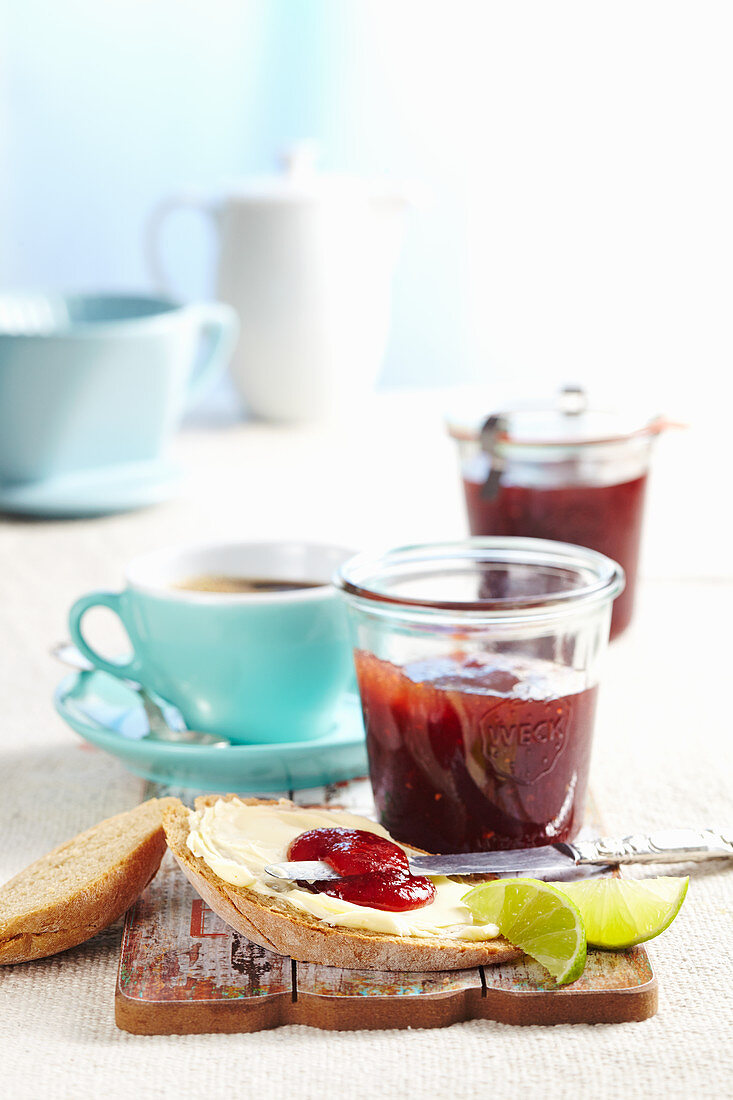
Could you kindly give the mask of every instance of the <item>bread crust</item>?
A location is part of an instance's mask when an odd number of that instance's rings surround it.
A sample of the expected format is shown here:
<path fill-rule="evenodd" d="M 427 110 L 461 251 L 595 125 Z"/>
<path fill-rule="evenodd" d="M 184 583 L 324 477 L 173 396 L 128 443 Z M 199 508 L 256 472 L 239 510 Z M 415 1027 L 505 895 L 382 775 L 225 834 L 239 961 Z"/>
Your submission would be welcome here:
<path fill-rule="evenodd" d="M 211 909 L 254 943 L 274 952 L 300 961 L 342 968 L 402 971 L 433 971 L 454 970 L 506 962 L 520 957 L 522 953 L 502 938 L 481 943 L 448 939 L 401 937 L 364 930 L 331 926 L 300 910 L 283 899 L 266 897 L 244 887 L 233 886 L 219 878 L 203 860 L 193 854 L 187 846 L 189 831 L 188 811 L 182 803 L 171 800 L 162 817 L 168 845 L 187 878 Z M 206 796 L 196 800 L 196 809 L 202 809 L 223 797 L 229 800 L 237 796 Z M 248 805 L 277 805 L 274 800 L 240 799 Z"/>
<path fill-rule="evenodd" d="M 162 811 L 171 798 L 147 801 L 132 810 L 104 821 L 55 849 L 29 866 L 0 888 L 0 965 L 16 964 L 46 957 L 78 945 L 110 925 L 130 907 L 156 873 L 166 848 L 165 835 L 162 826 Z M 123 836 L 127 827 L 137 835 L 126 850 L 89 868 L 84 847 L 104 829 Z M 74 883 L 62 896 L 52 897 L 54 868 L 63 863 L 67 871 L 71 868 Z M 79 873 L 73 876 L 74 859 L 79 861 Z M 18 896 L 28 899 L 19 903 Z"/>

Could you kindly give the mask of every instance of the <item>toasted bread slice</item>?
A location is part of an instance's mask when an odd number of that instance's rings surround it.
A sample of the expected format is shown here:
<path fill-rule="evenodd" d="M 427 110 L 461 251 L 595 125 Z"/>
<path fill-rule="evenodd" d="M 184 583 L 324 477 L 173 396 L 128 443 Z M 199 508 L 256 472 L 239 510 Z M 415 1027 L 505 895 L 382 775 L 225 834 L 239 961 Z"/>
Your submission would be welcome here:
<path fill-rule="evenodd" d="M 162 810 L 175 799 L 153 799 L 128 811 L 105 820 L 57 848 L 22 871 L 0 888 L 0 964 L 25 962 L 61 952 L 86 940 L 118 918 L 136 899 L 157 871 L 166 846 L 162 823 Z"/>
<path fill-rule="evenodd" d="M 520 957 L 522 953 L 502 938 L 480 942 L 435 938 L 402 937 L 359 929 L 349 929 L 331 926 L 292 905 L 284 899 L 268 897 L 247 888 L 234 886 L 219 878 L 204 861 L 193 854 L 186 844 L 190 831 L 188 809 L 181 803 L 172 799 L 163 816 L 167 842 L 187 878 L 214 912 L 253 942 L 272 951 L 300 961 L 350 969 L 367 969 L 401 971 L 430 971 L 453 970 L 503 962 Z M 201 809 L 216 802 L 220 796 L 206 796 L 196 800 L 196 808 Z M 242 799 L 247 804 L 277 805 L 272 800 Z"/>

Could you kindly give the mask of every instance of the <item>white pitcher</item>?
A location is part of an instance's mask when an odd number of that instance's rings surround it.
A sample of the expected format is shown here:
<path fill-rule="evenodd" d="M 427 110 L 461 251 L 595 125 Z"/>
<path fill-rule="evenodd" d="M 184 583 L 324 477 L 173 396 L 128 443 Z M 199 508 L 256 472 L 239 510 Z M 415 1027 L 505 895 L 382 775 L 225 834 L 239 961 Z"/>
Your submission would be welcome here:
<path fill-rule="evenodd" d="M 305 421 L 342 413 L 373 387 L 380 371 L 388 334 L 392 277 L 402 239 L 406 196 L 356 178 L 315 173 L 312 147 L 301 145 L 288 154 L 281 176 L 253 178 L 216 201 L 187 193 L 167 199 L 153 212 L 148 229 L 148 254 L 153 276 L 161 286 L 169 285 L 160 261 L 159 229 L 171 210 L 193 206 L 211 217 L 217 229 L 219 244 L 216 296 L 238 310 L 242 330 L 231 368 L 234 381 L 249 411 L 257 416 L 280 421 Z"/>

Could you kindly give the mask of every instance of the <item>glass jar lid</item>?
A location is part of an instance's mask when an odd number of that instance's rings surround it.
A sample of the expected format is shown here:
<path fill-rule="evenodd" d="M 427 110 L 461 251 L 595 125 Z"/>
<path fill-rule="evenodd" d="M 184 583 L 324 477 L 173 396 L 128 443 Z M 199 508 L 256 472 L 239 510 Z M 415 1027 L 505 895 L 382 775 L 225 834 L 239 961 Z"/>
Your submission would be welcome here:
<path fill-rule="evenodd" d="M 449 419 L 448 429 L 451 436 L 460 441 L 480 440 L 485 450 L 494 451 L 497 447 L 508 448 L 563 448 L 619 442 L 641 436 L 652 436 L 660 433 L 668 424 L 662 416 L 648 417 L 632 408 L 623 410 L 590 407 L 585 389 L 577 385 L 569 385 L 561 389 L 554 400 L 519 404 L 494 413 L 478 425 L 468 425 Z"/>

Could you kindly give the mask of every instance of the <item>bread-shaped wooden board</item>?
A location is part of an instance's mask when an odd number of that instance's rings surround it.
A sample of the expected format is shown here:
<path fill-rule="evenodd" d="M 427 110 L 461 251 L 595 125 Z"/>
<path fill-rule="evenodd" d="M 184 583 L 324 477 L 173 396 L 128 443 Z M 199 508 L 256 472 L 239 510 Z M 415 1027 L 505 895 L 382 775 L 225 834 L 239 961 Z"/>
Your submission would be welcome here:
<path fill-rule="evenodd" d="M 520 957 L 522 953 L 502 938 L 466 941 L 450 938 L 389 935 L 369 930 L 334 926 L 290 904 L 285 898 L 269 896 L 243 886 L 235 886 L 219 877 L 203 859 L 193 854 L 187 843 L 190 831 L 189 810 L 177 800 L 170 800 L 162 818 L 168 844 L 185 875 L 210 908 L 231 926 L 260 946 L 299 961 L 344 968 L 402 971 L 437 971 L 454 970 L 504 962 Z M 242 798 L 244 805 L 295 807 L 293 803 Z M 205 809 L 222 797 L 229 801 L 237 796 L 209 796 L 196 799 L 196 810 Z"/>
<path fill-rule="evenodd" d="M 105 820 L 45 855 L 0 887 L 0 964 L 20 963 L 55 954 L 81 943 L 112 923 L 129 908 L 156 873 L 166 848 L 161 813 L 173 799 L 153 799 L 125 812 Z"/>

